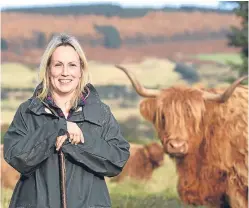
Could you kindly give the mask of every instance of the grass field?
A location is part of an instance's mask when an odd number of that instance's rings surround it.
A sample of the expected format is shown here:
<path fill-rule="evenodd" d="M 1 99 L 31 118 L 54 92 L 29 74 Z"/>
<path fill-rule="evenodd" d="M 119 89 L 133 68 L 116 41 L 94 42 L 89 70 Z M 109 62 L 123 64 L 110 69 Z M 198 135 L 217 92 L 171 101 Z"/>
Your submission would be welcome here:
<path fill-rule="evenodd" d="M 37 75 L 36 71 L 29 68 L 19 63 L 7 63 L 1 65 L 1 73 L 2 77 L 1 82 L 1 87 L 8 88 L 33 88 L 34 86 L 34 84 L 37 80 Z"/>
<path fill-rule="evenodd" d="M 139 63 L 126 63 L 124 66 L 131 70 L 138 78 L 139 81 L 144 85 L 149 87 L 160 86 L 164 87 L 170 86 L 174 84 L 187 83 L 183 80 L 182 80 L 180 75 L 174 71 L 175 63 L 168 61 L 170 60 L 155 59 L 149 58 Z M 37 70 L 32 70 L 21 64 L 17 63 L 7 63 L 1 65 L 2 69 L 2 78 L 1 83 L 2 87 L 11 88 L 34 88 L 35 84 L 37 84 L 38 79 Z M 113 64 L 104 64 L 93 61 L 89 61 L 89 69 L 91 73 L 92 77 L 92 84 L 103 85 L 111 84 L 116 85 L 131 85 L 125 74 L 119 69 L 115 68 Z M 212 60 L 218 63 L 225 63 L 228 61 L 232 61 L 236 63 L 240 63 L 241 59 L 239 54 L 226 54 L 221 53 L 217 54 L 200 54 L 195 57 L 201 60 Z M 215 71 L 220 69 L 210 66 L 206 70 L 206 72 L 211 74 L 215 77 Z"/>
<path fill-rule="evenodd" d="M 142 62 L 134 64 L 134 63 L 131 64 L 127 63 L 123 66 L 132 71 L 137 77 L 140 82 L 144 85 L 149 87 L 153 87 L 158 85 L 163 86 L 170 86 L 176 82 L 180 82 L 185 83 L 181 78 L 179 74 L 173 71 L 175 64 L 167 60 L 147 59 Z M 101 64 L 94 62 L 89 62 L 89 68 L 92 75 L 92 79 L 94 84 L 103 85 L 109 84 L 120 85 L 131 85 L 126 75 L 120 70 L 110 64 Z"/>
<path fill-rule="evenodd" d="M 134 74 L 138 76 L 139 80 L 142 83 L 147 86 L 168 86 L 172 85 L 177 82 L 180 83 L 185 83 L 185 81 L 180 79 L 179 74 L 173 71 L 174 67 L 174 63 L 164 60 L 149 59 L 137 64 L 129 64 L 123 65 L 132 70 Z M 37 83 L 38 78 L 37 71 L 28 68 L 21 64 L 15 63 L 7 63 L 2 65 L 2 87 L 7 88 L 18 88 L 22 89 L 27 88 L 34 88 Z M 92 79 L 92 83 L 95 85 L 106 85 L 110 84 L 117 85 L 127 85 L 131 86 L 130 82 L 122 71 L 116 68 L 110 64 L 103 64 L 91 61 L 89 63 L 89 70 L 91 71 Z M 26 98 L 22 100 L 15 100 L 10 98 L 7 100 L 1 100 L 2 118 L 2 123 L 9 123 L 13 120 L 14 113 L 17 108 Z M 122 120 L 128 115 L 138 115 L 138 110 L 134 108 L 132 109 L 126 109 L 124 114 L 124 111 L 120 109 L 116 109 L 113 104 L 112 107 L 114 114 L 117 118 Z M 155 76 L 156 74 L 160 74 L 160 76 Z"/>
<path fill-rule="evenodd" d="M 139 63 L 126 63 L 124 66 L 131 70 L 142 84 L 149 87 L 155 87 L 160 86 L 160 88 L 167 87 L 177 84 L 186 84 L 185 80 L 182 80 L 179 74 L 174 71 L 175 63 L 165 60 L 149 58 Z M 17 88 L 21 89 L 28 88 L 34 88 L 38 79 L 37 70 L 32 70 L 21 64 L 17 63 L 7 63 L 2 65 L 2 78 L 1 83 L 3 88 Z M 126 85 L 131 87 L 131 83 L 123 72 L 115 67 L 111 64 L 104 64 L 93 61 L 89 61 L 89 69 L 92 75 L 92 83 L 96 85 Z M 211 65 L 203 65 L 197 69 L 201 79 L 199 85 L 211 87 L 222 84 L 222 79 L 235 73 L 228 67 L 219 67 Z M 10 123 L 12 120 L 16 109 L 27 97 L 22 100 L 10 99 L 5 100 L 1 100 L 1 108 L 2 118 L 1 123 Z M 112 100 L 114 101 L 109 100 L 105 101 L 112 109 L 113 113 L 117 119 L 121 121 L 126 119 L 127 115 L 132 116 L 140 116 L 137 105 L 137 107 L 126 109 L 117 107 L 116 103 L 123 101 Z M 214 59 L 218 61 L 223 61 L 229 59 L 234 60 L 239 59 L 239 54 L 201 54 L 197 57 L 201 59 Z"/>
<path fill-rule="evenodd" d="M 124 65 L 134 73 L 142 84 L 149 87 L 156 87 L 160 86 L 160 88 L 167 87 L 177 84 L 186 84 L 179 74 L 174 71 L 175 63 L 166 60 L 149 58 L 139 63 L 128 63 Z M 38 79 L 37 70 L 32 70 L 21 64 L 17 63 L 7 63 L 2 65 L 2 78 L 1 83 L 3 88 L 18 88 L 22 89 L 27 88 L 34 88 Z M 131 83 L 123 72 L 115 67 L 111 64 L 104 64 L 93 61 L 89 61 L 89 67 L 92 77 L 92 83 L 95 85 L 126 85 L 131 87 Z M 201 79 L 199 85 L 211 87 L 225 83 L 221 80 L 231 75 L 235 75 L 236 71 L 231 71 L 230 67 L 220 67 L 212 65 L 203 65 L 197 69 Z M 1 123 L 10 123 L 12 120 L 16 109 L 26 98 L 22 100 L 9 99 L 1 101 L 2 118 Z M 114 103 L 118 101 L 116 100 L 111 101 L 109 100 L 105 102 L 111 106 L 114 114 L 118 120 L 124 120 L 129 115 L 139 116 L 138 108 L 126 109 L 116 108 Z M 240 60 L 239 54 L 199 54 L 197 57 L 203 60 L 217 60 L 217 62 L 223 62 L 227 60 L 238 61 Z"/>
<path fill-rule="evenodd" d="M 215 54 L 200 54 L 195 57 L 201 60 L 215 61 L 215 62 L 223 64 L 227 64 L 228 62 L 232 62 L 236 64 L 240 64 L 242 61 L 241 56 L 240 58 L 240 54 L 234 53 L 230 54 L 224 53 L 219 53 Z"/>
<path fill-rule="evenodd" d="M 127 180 L 120 184 L 112 183 L 107 179 L 107 183 L 111 196 L 113 204 L 113 208 L 149 208 L 153 207 L 158 208 L 175 208 L 188 207 L 181 204 L 176 190 L 177 178 L 175 166 L 171 160 L 165 156 L 165 165 L 155 171 L 151 180 L 146 183 L 127 179 Z M 166 87 L 176 84 L 187 83 L 181 79 L 179 74 L 173 71 L 175 65 L 167 60 L 147 59 L 142 62 L 135 64 L 125 64 L 124 66 L 132 70 L 142 84 L 151 87 L 157 86 Z M 31 70 L 20 64 L 11 63 L 2 65 L 2 87 L 11 88 L 34 88 L 37 76 L 37 72 Z M 110 64 L 102 64 L 92 61 L 88 64 L 92 75 L 93 84 L 102 85 L 112 84 L 115 85 L 131 85 L 125 74 Z M 230 73 L 229 68 L 220 68 L 206 65 L 200 67 L 199 72 L 201 76 L 201 82 L 204 86 L 215 85 L 221 82 L 220 78 Z M 113 113 L 118 121 L 126 120 L 130 116 L 134 116 L 142 120 L 138 109 L 138 105 L 131 108 L 121 108 L 117 106 L 120 101 L 114 100 L 106 100 L 105 102 L 110 105 Z M 18 100 L 9 98 L 1 101 L 2 111 L 2 119 L 1 123 L 10 123 L 12 120 L 17 107 L 26 99 Z M 202 54 L 197 57 L 201 59 L 217 60 L 217 62 L 224 61 L 228 59 L 239 60 L 237 55 L 218 54 L 214 55 Z M 2 189 L 2 207 L 7 208 L 12 191 Z M 150 138 L 144 138 L 144 141 L 148 142 Z"/>
<path fill-rule="evenodd" d="M 132 70 L 133 73 L 138 76 L 139 80 L 146 86 L 167 85 L 171 85 L 180 79 L 179 74 L 173 71 L 175 64 L 167 60 L 148 59 L 140 63 L 134 64 L 125 64 L 124 66 Z M 21 64 L 17 63 L 7 63 L 2 65 L 2 87 L 11 88 L 33 88 L 38 80 L 38 70 L 32 70 Z M 106 64 L 98 63 L 94 61 L 89 61 L 89 69 L 91 74 L 93 84 L 102 85 L 112 84 L 115 85 L 131 85 L 125 74 L 120 70 L 115 67 L 111 64 Z M 154 76 L 159 74 L 161 76 Z M 180 80 L 183 82 L 185 80 Z"/>

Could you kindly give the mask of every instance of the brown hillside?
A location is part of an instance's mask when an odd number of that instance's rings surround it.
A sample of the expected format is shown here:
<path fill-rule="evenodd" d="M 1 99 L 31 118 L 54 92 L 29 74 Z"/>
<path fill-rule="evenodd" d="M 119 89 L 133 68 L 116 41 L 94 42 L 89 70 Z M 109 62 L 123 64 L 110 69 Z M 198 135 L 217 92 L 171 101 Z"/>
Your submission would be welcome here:
<path fill-rule="evenodd" d="M 41 56 L 45 46 L 40 49 L 37 48 L 37 38 L 34 32 L 42 32 L 46 35 L 47 39 L 54 33 L 66 32 L 80 38 L 88 38 L 92 40 L 100 39 L 103 37 L 94 28 L 94 24 L 101 25 L 112 25 L 118 30 L 122 39 L 133 38 L 139 35 L 144 35 L 144 37 L 177 37 L 181 36 L 180 39 L 171 40 L 157 44 L 150 42 L 146 42 L 141 45 L 122 44 L 120 49 L 107 49 L 100 45 L 93 47 L 88 43 L 81 42 L 83 47 L 86 52 L 88 59 L 93 60 L 110 63 L 131 62 L 136 62 L 148 57 L 168 58 L 173 60 L 184 61 L 184 56 L 192 54 L 207 53 L 221 53 L 237 52 L 239 49 L 228 47 L 226 35 L 221 31 L 228 31 L 231 25 L 239 27 L 240 23 L 240 19 L 234 14 L 222 14 L 210 12 L 171 12 L 167 13 L 161 12 L 152 12 L 143 17 L 131 18 L 109 17 L 91 15 L 85 16 L 61 16 L 15 13 L 8 13 L 2 12 L 2 38 L 6 39 L 8 43 L 8 51 L 2 51 L 2 62 L 21 62 L 29 65 L 36 66 L 39 64 Z M 209 34 L 222 32 L 220 36 L 211 37 Z"/>
<path fill-rule="evenodd" d="M 195 54 L 204 53 L 219 53 L 223 52 L 230 53 L 237 52 L 240 50 L 235 48 L 231 48 L 227 46 L 227 40 L 209 40 L 205 41 L 200 41 L 176 42 L 161 44 L 154 44 L 138 47 L 133 48 L 125 47 L 118 49 L 109 50 L 103 47 L 98 47 L 94 48 L 87 46 L 88 47 L 83 47 L 89 60 L 94 60 L 99 61 L 105 63 L 117 63 L 138 62 L 142 60 L 147 57 L 153 57 L 171 59 L 175 61 L 189 61 L 189 58 L 186 58 L 186 56 Z M 2 62 L 21 62 L 32 66 L 37 66 L 40 61 L 41 55 L 42 57 L 43 50 L 34 49 L 32 50 L 26 50 L 22 55 L 18 55 L 13 53 L 7 52 L 2 52 Z M 197 60 L 193 60 L 191 61 L 197 63 Z M 198 63 L 202 63 L 199 60 Z"/>
<path fill-rule="evenodd" d="M 2 12 L 2 37 L 11 40 L 21 38 L 29 39 L 33 36 L 33 32 L 36 31 L 44 32 L 48 37 L 55 32 L 67 32 L 79 36 L 89 36 L 93 38 L 100 37 L 94 28 L 94 24 L 103 25 L 111 25 L 116 27 L 120 33 L 121 38 L 136 36 L 136 34 L 145 34 L 149 36 L 173 36 L 173 35 L 186 32 L 191 34 L 195 32 L 204 30 L 209 31 L 219 31 L 222 29 L 227 29 L 232 25 L 239 26 L 239 19 L 233 14 L 222 14 L 207 12 L 203 13 L 199 12 L 185 13 L 187 12 L 170 12 L 172 13 L 156 12 L 150 13 L 144 17 L 136 18 L 125 18 L 115 17 L 107 18 L 109 17 L 91 15 L 87 16 L 57 16 L 33 14 L 7 13 Z"/>

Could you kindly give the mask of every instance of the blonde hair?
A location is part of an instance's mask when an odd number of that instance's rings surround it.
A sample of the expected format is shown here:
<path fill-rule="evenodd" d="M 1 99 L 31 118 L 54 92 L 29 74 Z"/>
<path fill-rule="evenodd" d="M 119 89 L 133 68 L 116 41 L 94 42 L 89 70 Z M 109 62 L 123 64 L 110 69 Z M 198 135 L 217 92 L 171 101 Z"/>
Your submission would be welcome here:
<path fill-rule="evenodd" d="M 78 86 L 77 87 L 74 95 L 71 101 L 71 106 L 77 107 L 78 101 L 84 91 L 85 87 L 87 83 L 90 83 L 91 77 L 90 79 L 90 74 L 88 70 L 88 66 L 84 51 L 82 49 L 79 43 L 76 39 L 75 37 L 65 34 L 60 34 L 58 35 L 53 37 L 51 41 L 49 43 L 42 57 L 42 58 L 39 69 L 39 82 L 43 82 L 43 87 L 41 91 L 41 92 L 36 96 L 42 100 L 44 100 L 47 96 L 48 94 L 51 89 L 51 84 L 49 80 L 49 67 L 51 60 L 52 55 L 56 48 L 60 46 L 69 46 L 73 47 L 78 54 L 80 59 L 81 72 L 82 76 Z"/>

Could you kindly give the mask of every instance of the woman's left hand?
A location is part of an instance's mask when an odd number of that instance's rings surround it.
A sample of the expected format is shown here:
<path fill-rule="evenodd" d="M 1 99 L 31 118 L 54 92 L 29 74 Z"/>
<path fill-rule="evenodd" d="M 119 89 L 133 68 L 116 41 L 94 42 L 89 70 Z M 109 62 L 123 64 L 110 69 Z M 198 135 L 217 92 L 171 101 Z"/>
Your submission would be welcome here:
<path fill-rule="evenodd" d="M 57 152 L 61 147 L 62 145 L 68 137 L 67 133 L 66 135 L 64 135 L 57 137 L 56 144 L 55 143 L 56 149 Z"/>
<path fill-rule="evenodd" d="M 55 145 L 56 149 L 57 152 L 61 147 L 68 137 L 68 136 L 66 133 L 65 135 L 59 136 L 57 137 Z"/>
<path fill-rule="evenodd" d="M 81 137 L 73 134 L 68 134 L 61 136 L 57 137 L 56 144 L 55 144 L 57 152 L 59 150 L 65 141 L 68 137 L 69 135 L 69 141 L 71 144 L 75 144 L 76 145 L 80 143 L 84 143 L 84 140 L 82 141 Z"/>

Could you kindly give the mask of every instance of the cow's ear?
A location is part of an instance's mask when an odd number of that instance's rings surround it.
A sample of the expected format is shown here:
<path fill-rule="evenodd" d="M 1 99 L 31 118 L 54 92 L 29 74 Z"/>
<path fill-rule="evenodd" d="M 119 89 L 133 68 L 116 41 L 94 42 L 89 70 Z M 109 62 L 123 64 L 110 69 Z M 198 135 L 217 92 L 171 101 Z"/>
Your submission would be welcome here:
<path fill-rule="evenodd" d="M 140 104 L 140 114 L 147 120 L 151 122 L 154 122 L 156 110 L 156 98 L 147 98 L 143 100 L 142 100 Z"/>

